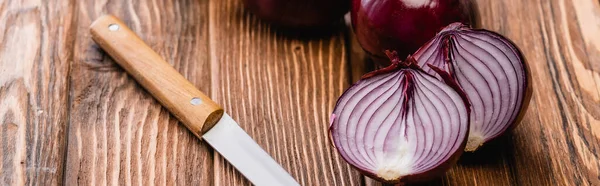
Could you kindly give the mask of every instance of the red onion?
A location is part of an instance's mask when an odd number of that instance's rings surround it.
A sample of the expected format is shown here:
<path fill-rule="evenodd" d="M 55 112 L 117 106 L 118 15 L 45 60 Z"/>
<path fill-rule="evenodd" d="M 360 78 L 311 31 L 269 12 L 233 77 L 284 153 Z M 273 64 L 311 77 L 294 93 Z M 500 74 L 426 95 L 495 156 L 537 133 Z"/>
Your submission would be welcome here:
<path fill-rule="evenodd" d="M 435 36 L 437 32 L 447 25 L 454 22 L 470 22 L 471 12 L 469 1 L 465 0 L 353 0 L 351 11 L 352 24 L 358 40 L 364 50 L 371 54 L 377 61 L 385 65 L 390 63 L 385 58 L 384 50 L 396 50 L 400 57 L 404 57 L 415 52 L 419 47 Z"/>
<path fill-rule="evenodd" d="M 405 62 L 401 62 L 395 53 L 387 53 L 392 61 L 391 66 L 368 74 L 348 89 L 338 100 L 331 117 L 330 136 L 337 150 L 347 162 L 367 175 L 382 182 L 397 183 L 412 182 L 426 180 L 442 174 L 454 163 L 463 151 L 469 127 L 469 107 L 463 92 L 447 73 L 438 69 L 438 76 L 447 78 L 446 83 L 439 80 L 424 71 L 416 65 L 416 61 L 409 57 Z"/>
<path fill-rule="evenodd" d="M 453 79 L 457 81 L 466 94 L 472 106 L 469 139 L 465 151 L 473 151 L 486 142 L 497 137 L 512 128 L 518 123 L 517 119 L 524 114 L 523 110 L 528 104 L 531 93 L 528 77 L 529 73 L 521 53 L 513 43 L 506 38 L 494 32 L 477 29 L 472 29 L 460 23 L 453 23 L 446 27 L 431 40 L 416 52 L 413 56 L 425 71 L 442 79 L 430 66 L 434 66 L 449 72 Z"/>
<path fill-rule="evenodd" d="M 325 26 L 336 21 L 341 21 L 344 14 L 348 12 L 350 5 L 350 0 L 243 0 L 246 8 L 259 17 L 280 26 L 298 28 L 311 28 Z"/>

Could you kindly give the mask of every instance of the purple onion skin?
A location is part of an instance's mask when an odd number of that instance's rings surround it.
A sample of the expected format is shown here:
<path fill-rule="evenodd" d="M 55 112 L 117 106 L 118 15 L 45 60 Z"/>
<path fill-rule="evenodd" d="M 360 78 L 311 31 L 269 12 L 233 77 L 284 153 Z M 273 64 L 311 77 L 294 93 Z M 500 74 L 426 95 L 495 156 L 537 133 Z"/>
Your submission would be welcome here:
<path fill-rule="evenodd" d="M 485 143 L 495 139 L 512 130 L 519 124 L 525 114 L 532 95 L 531 77 L 528 66 L 521 52 L 512 41 L 494 32 L 482 29 L 472 29 L 468 26 L 460 23 L 454 23 L 447 26 L 432 39 L 420 48 L 413 56 L 425 71 L 441 79 L 454 79 L 466 93 L 472 107 L 470 136 L 465 151 L 474 151 Z M 436 67 L 449 73 L 451 77 L 438 77 L 438 72 L 430 67 Z"/>
<path fill-rule="evenodd" d="M 444 81 L 438 80 L 418 67 L 415 60 L 410 57 L 402 63 L 395 53 L 387 53 L 392 61 L 390 66 L 364 75 L 361 80 L 345 91 L 338 101 L 331 118 L 330 139 L 338 151 L 347 162 L 362 173 L 378 181 L 391 184 L 401 184 L 427 181 L 442 175 L 458 160 L 464 149 L 469 130 L 469 120 L 470 106 L 467 100 L 466 95 L 448 73 L 435 67 L 429 67 L 439 72 L 439 77 L 445 77 Z M 386 178 L 376 172 L 381 164 L 376 157 L 368 157 L 360 152 L 368 154 L 371 150 L 374 156 L 378 154 L 393 155 L 397 152 L 392 148 L 403 149 L 398 146 L 389 146 L 393 149 L 387 149 L 386 146 L 378 147 L 376 138 L 380 128 L 374 134 L 374 126 L 385 128 L 386 123 L 390 127 L 384 139 L 396 142 L 394 136 L 401 141 L 402 135 L 407 140 L 419 138 L 411 138 L 406 135 L 421 136 L 420 141 L 410 141 L 416 145 L 423 143 L 413 151 L 400 151 L 403 159 L 408 153 L 409 160 L 422 157 L 421 161 L 412 162 L 411 169 L 422 169 L 411 174 L 406 174 L 394 179 Z M 391 82 L 398 83 L 398 89 L 387 89 L 395 92 L 386 95 L 390 98 L 371 91 L 383 91 L 381 84 L 372 89 L 365 89 L 378 83 L 382 80 L 384 84 Z M 400 120 L 373 122 L 383 118 L 375 112 L 388 113 L 387 117 L 399 116 Z M 405 126 L 405 132 L 394 135 L 388 132 L 400 132 L 393 128 L 398 126 Z M 412 125 L 401 122 L 411 122 L 404 113 L 421 119 L 412 119 Z M 362 102 L 366 100 L 373 100 L 368 96 L 378 94 L 374 102 Z M 360 92 L 364 89 L 371 92 L 362 97 Z M 385 79 L 400 74 L 398 81 L 391 79 Z M 434 107 L 434 103 L 446 105 L 442 108 Z M 360 122 L 363 117 L 371 117 L 367 122 Z M 423 90 L 433 91 L 437 95 L 424 93 Z M 369 141 L 367 131 L 372 135 L 374 141 Z M 385 104 L 395 105 L 391 111 Z M 352 119 L 353 114 L 360 114 L 359 118 Z M 356 134 L 348 133 L 348 130 L 357 130 Z M 422 98 L 431 99 L 426 105 Z M 442 123 L 426 122 L 426 120 L 439 121 Z M 430 143 L 437 146 L 426 146 L 428 139 Z M 368 160 L 377 166 L 368 166 Z M 429 84 L 416 84 L 419 82 L 432 82 Z M 449 132 L 441 135 L 439 130 Z M 429 167 L 423 168 L 423 164 L 430 164 Z M 432 98 L 422 97 L 426 95 L 434 96 Z M 359 100 L 353 108 L 353 101 Z M 358 131 L 365 131 L 362 137 Z M 420 149 L 423 154 L 417 155 Z M 446 88 L 435 89 L 437 86 Z M 458 110 L 450 110 L 454 107 Z M 398 108 L 398 112 L 393 111 Z M 428 126 L 431 131 L 427 131 Z"/>
<path fill-rule="evenodd" d="M 243 0 L 244 4 L 249 11 L 261 18 L 276 25 L 288 28 L 302 28 L 313 29 L 324 26 L 328 26 L 337 21 L 341 21 L 345 13 L 347 13 L 350 7 L 350 0 Z"/>
<path fill-rule="evenodd" d="M 422 45 L 432 38 L 439 31 L 448 24 L 455 22 L 461 22 L 470 23 L 471 11 L 469 1 L 463 0 L 353 0 L 351 10 L 352 24 L 358 40 L 361 45 L 366 52 L 370 53 L 373 59 L 380 64 L 385 65 L 389 64 L 389 60 L 385 58 L 384 50 L 393 50 L 397 51 L 399 56 L 403 58 L 413 53 Z"/>

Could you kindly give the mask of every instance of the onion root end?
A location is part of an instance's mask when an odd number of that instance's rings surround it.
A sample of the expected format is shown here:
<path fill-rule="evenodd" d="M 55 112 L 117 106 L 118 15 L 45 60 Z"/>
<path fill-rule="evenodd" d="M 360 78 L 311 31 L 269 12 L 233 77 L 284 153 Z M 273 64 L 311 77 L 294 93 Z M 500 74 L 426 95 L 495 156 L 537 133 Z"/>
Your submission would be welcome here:
<path fill-rule="evenodd" d="M 475 151 L 486 142 L 483 136 L 478 134 L 472 133 L 471 133 L 468 138 L 468 140 L 465 149 L 466 152 L 473 152 Z"/>

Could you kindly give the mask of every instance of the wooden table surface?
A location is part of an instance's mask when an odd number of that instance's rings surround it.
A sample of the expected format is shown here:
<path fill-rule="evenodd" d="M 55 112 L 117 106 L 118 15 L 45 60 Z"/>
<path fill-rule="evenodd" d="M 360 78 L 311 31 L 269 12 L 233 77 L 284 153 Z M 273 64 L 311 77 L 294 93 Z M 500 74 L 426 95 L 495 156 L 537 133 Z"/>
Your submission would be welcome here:
<path fill-rule="evenodd" d="M 342 28 L 331 36 L 319 38 L 301 38 L 288 36 L 246 12 L 238 0 L 1 0 L 0 5 L 0 185 L 223 185 L 249 185 L 248 181 L 221 157 L 186 129 L 92 42 L 89 31 L 91 21 L 107 12 L 120 17 L 153 48 L 195 85 L 222 105 L 254 139 L 303 185 L 380 185 L 362 176 L 342 160 L 330 145 L 327 136 L 328 119 L 337 98 L 358 76 L 372 68 L 348 29 Z M 515 131 L 475 153 L 462 156 L 458 164 L 443 177 L 427 184 L 436 185 L 600 185 L 600 2 L 596 0 L 477 0 L 481 27 L 496 31 L 513 40 L 522 50 L 531 68 L 534 93 L 526 117 Z"/>

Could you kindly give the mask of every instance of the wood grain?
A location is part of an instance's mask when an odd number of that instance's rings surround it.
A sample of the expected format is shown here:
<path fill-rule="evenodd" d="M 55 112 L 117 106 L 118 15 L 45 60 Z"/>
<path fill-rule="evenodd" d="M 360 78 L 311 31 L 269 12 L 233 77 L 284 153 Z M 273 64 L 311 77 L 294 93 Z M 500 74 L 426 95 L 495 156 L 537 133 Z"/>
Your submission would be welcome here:
<path fill-rule="evenodd" d="M 330 145 L 327 132 L 329 116 L 338 97 L 349 84 L 349 71 L 343 29 L 331 36 L 326 36 L 322 39 L 291 36 L 279 31 L 246 12 L 239 0 L 210 1 L 210 36 L 212 77 L 213 81 L 213 99 L 221 103 L 237 122 L 302 185 L 361 185 L 360 176 L 345 163 Z M 217 154 L 215 154 L 215 185 L 250 185 L 247 181 Z"/>
<path fill-rule="evenodd" d="M 598 65 L 599 59 L 589 57 L 600 55 L 600 41 L 584 43 L 590 37 L 597 37 L 597 34 L 591 35 L 581 31 L 582 25 L 591 29 L 600 29 L 600 22 L 583 22 L 593 17 L 578 17 L 574 12 L 599 16 L 600 12 L 599 2 L 592 0 L 568 1 L 564 0 L 538 1 L 489 1 L 480 1 L 479 8 L 483 27 L 499 32 L 511 39 L 522 49 L 531 69 L 534 94 L 526 117 L 518 128 L 499 142 L 476 154 L 469 155 L 462 158 L 460 165 L 456 167 L 444 181 L 449 184 L 471 183 L 475 184 L 520 185 L 600 185 L 600 165 L 597 151 L 600 140 L 599 132 L 600 120 L 599 77 L 600 69 L 592 67 Z M 496 156 L 491 161 L 480 156 Z"/>
<path fill-rule="evenodd" d="M 327 138 L 328 117 L 338 96 L 372 66 L 353 38 L 350 30 L 342 28 L 332 35 L 316 38 L 289 36 L 244 11 L 239 0 L 108 0 L 9 0 L 0 2 L 0 185 L 250 185 L 247 181 L 221 157 L 186 129 L 92 42 L 88 31 L 90 22 L 106 12 L 116 15 L 191 82 L 224 107 L 254 139 L 303 185 L 382 185 L 360 175 L 346 164 L 331 147 Z M 513 40 L 522 50 L 531 67 L 534 96 L 524 120 L 516 130 L 472 154 L 465 154 L 456 166 L 443 177 L 423 185 L 600 185 L 600 22 L 600 2 L 596 0 L 477 0 L 480 27 L 496 31 Z"/>
<path fill-rule="evenodd" d="M 13 1 L 0 1 L 0 185 L 60 185 L 62 181 L 65 152 L 65 137 L 68 118 L 66 109 L 67 103 L 69 61 L 72 59 L 73 39 L 73 16 L 74 4 L 70 1 L 11 0 Z"/>
<path fill-rule="evenodd" d="M 211 76 L 205 69 L 210 69 L 208 50 L 208 1 L 189 0 L 185 1 L 160 0 L 136 1 L 101 1 L 87 0 L 78 2 L 78 23 L 77 38 L 71 70 L 70 110 L 71 120 L 69 127 L 68 154 L 65 177 L 67 185 L 213 185 L 213 156 L 207 145 L 199 140 L 164 109 L 96 45 L 92 41 L 88 31 L 91 21 L 106 13 L 116 15 L 126 23 L 153 49 L 164 58 L 197 87 L 207 94 L 211 93 Z"/>

